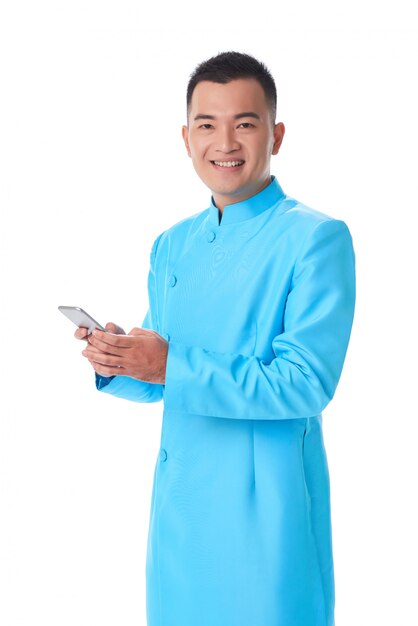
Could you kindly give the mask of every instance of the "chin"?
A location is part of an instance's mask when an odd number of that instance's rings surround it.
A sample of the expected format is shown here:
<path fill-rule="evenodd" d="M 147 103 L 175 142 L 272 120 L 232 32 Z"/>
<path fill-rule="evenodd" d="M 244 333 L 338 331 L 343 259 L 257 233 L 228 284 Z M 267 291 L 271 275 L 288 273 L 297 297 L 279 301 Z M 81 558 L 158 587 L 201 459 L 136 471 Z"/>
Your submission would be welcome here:
<path fill-rule="evenodd" d="M 215 193 L 226 196 L 230 196 L 232 198 L 243 193 L 243 189 L 242 186 L 237 187 L 227 186 L 219 187 L 221 186 L 212 186 L 208 185 L 213 193 Z"/>

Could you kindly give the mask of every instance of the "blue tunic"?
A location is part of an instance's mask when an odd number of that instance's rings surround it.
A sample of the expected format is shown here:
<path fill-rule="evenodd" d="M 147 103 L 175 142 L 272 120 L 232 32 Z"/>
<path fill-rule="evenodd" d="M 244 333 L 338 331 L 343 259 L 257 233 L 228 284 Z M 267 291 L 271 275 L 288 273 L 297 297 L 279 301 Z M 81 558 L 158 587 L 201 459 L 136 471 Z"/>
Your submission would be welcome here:
<path fill-rule="evenodd" d="M 328 466 L 322 433 L 322 412 L 332 398 L 341 374 L 353 320 L 355 297 L 355 259 L 350 232 L 344 222 L 312 209 L 285 194 L 274 175 L 269 185 L 251 198 L 225 207 L 222 217 L 212 198 L 209 208 L 173 225 L 156 238 L 151 251 L 148 285 L 149 309 L 142 326 L 156 331 L 169 341 L 165 385 L 147 383 L 123 376 L 110 378 L 96 377 L 97 389 L 138 402 L 164 401 L 160 449 L 156 461 L 150 513 L 146 569 L 148 626 L 332 626 L 334 622 L 334 583 Z"/>

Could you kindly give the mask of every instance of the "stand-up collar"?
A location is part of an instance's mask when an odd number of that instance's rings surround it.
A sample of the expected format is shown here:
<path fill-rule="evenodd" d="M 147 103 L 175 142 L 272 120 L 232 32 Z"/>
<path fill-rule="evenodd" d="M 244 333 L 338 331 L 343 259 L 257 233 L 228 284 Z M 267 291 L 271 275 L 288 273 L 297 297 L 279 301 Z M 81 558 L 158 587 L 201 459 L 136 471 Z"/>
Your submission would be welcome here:
<path fill-rule="evenodd" d="M 210 223 L 217 226 L 221 226 L 243 221 L 256 216 L 279 202 L 285 195 L 275 176 L 271 174 L 271 183 L 258 193 L 242 201 L 224 206 L 221 222 L 219 225 L 220 212 L 214 201 L 213 196 L 211 196 L 211 204 L 209 208 L 209 219 Z"/>

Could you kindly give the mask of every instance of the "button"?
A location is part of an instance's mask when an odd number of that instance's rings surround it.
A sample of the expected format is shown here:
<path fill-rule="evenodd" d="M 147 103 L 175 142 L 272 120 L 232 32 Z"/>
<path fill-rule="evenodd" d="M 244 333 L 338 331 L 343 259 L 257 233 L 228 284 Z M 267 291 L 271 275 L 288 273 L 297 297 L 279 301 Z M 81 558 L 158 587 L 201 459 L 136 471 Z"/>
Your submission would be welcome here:
<path fill-rule="evenodd" d="M 215 240 L 216 236 L 215 232 L 211 231 L 210 230 L 207 234 L 207 241 L 209 242 L 213 242 Z"/>
<path fill-rule="evenodd" d="M 175 275 L 173 273 L 169 278 L 169 279 L 168 283 L 170 287 L 174 287 L 177 281 L 177 279 Z"/>
<path fill-rule="evenodd" d="M 167 457 L 167 453 L 165 449 L 163 448 L 161 448 L 159 457 L 161 462 L 162 462 L 166 461 Z"/>

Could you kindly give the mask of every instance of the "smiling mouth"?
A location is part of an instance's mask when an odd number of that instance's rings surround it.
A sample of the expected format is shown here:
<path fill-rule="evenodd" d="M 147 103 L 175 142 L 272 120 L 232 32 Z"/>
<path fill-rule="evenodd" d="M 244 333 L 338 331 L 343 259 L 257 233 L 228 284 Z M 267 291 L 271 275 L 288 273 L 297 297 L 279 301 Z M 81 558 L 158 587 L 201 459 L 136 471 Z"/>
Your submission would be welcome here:
<path fill-rule="evenodd" d="M 245 162 L 244 160 L 224 161 L 218 161 L 212 160 L 211 163 L 216 167 L 220 169 L 230 170 L 233 169 L 237 169 L 242 166 Z"/>

